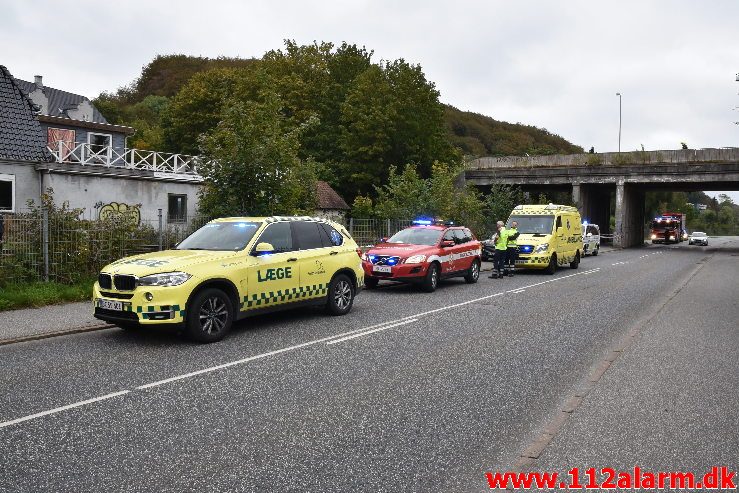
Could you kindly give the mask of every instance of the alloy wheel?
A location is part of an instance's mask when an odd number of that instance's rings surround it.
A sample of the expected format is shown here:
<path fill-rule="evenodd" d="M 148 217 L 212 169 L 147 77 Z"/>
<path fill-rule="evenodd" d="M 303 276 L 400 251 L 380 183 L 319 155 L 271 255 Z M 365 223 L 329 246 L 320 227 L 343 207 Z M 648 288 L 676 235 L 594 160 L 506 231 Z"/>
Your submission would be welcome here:
<path fill-rule="evenodd" d="M 352 295 L 352 290 L 351 286 L 347 280 L 341 280 L 337 282 L 334 291 L 334 301 L 336 306 L 341 310 L 346 309 L 349 305 L 351 301 Z"/>
<path fill-rule="evenodd" d="M 200 327 L 203 332 L 210 334 L 217 333 L 225 329 L 228 319 L 228 309 L 223 299 L 214 296 L 206 299 L 199 310 L 199 315 Z"/>

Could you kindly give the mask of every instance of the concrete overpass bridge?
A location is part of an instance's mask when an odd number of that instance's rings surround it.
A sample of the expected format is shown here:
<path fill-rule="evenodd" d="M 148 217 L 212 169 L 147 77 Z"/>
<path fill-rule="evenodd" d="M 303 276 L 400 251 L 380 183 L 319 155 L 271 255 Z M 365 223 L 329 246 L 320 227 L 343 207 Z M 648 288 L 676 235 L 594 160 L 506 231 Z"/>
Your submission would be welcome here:
<path fill-rule="evenodd" d="M 646 151 L 611 153 L 538 156 L 483 157 L 467 162 L 464 180 L 484 190 L 495 183 L 520 186 L 525 192 L 566 191 L 572 193 L 572 199 L 584 218 L 608 228 L 611 214 L 611 196 L 615 194 L 615 217 L 614 246 L 627 247 L 642 244 L 645 223 L 645 193 L 649 191 L 663 191 L 739 190 L 739 148 L 721 148 L 717 149 Z"/>

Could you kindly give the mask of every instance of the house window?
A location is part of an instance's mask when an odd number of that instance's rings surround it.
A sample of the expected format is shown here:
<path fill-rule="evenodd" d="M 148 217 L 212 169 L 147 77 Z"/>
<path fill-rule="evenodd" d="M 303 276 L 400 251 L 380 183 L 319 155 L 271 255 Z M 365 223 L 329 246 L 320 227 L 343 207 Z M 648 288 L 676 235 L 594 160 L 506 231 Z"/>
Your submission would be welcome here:
<path fill-rule="evenodd" d="M 15 211 L 15 175 L 0 174 L 0 211 L 13 212 Z"/>
<path fill-rule="evenodd" d="M 110 164 L 112 156 L 112 135 L 110 134 L 88 133 L 89 154 L 88 158 L 88 162 L 100 164 Z"/>
<path fill-rule="evenodd" d="M 168 222 L 186 222 L 187 218 L 187 195 L 168 194 Z"/>

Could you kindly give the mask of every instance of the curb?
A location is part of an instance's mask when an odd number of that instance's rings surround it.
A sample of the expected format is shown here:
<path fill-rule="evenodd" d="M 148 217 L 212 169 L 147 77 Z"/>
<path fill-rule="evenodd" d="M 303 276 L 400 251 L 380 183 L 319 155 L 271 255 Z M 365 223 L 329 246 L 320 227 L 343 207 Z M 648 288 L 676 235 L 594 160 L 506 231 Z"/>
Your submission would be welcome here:
<path fill-rule="evenodd" d="M 7 339 L 0 339 L 0 346 L 8 345 L 18 343 L 57 337 L 66 335 L 96 331 L 116 327 L 111 324 L 101 324 L 99 325 L 85 326 L 38 334 Z"/>

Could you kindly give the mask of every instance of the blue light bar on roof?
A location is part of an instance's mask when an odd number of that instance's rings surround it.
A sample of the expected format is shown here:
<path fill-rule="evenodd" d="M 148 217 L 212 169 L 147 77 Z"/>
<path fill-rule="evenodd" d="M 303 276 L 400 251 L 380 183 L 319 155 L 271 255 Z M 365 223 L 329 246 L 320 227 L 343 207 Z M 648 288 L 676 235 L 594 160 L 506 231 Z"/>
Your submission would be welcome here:
<path fill-rule="evenodd" d="M 413 220 L 412 223 L 414 225 L 431 225 L 433 224 L 433 220 L 427 219 L 415 219 L 417 220 Z"/>

